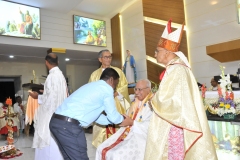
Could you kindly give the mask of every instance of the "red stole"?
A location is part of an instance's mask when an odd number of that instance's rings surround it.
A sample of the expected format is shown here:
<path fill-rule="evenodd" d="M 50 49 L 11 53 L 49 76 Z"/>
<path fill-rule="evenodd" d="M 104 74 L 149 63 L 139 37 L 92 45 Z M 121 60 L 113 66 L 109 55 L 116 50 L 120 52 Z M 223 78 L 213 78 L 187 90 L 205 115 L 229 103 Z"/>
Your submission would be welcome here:
<path fill-rule="evenodd" d="M 115 142 L 111 145 L 107 147 L 102 150 L 102 160 L 106 160 L 106 154 L 109 150 L 113 148 L 126 138 L 130 130 L 131 126 L 127 126 L 129 127 L 126 127 L 124 131 Z M 138 107 L 134 114 L 133 118 L 132 118 L 134 121 L 138 113 L 139 109 L 139 107 Z"/>
<path fill-rule="evenodd" d="M 106 135 L 107 139 L 112 135 L 115 133 L 116 133 L 116 125 L 114 124 L 110 125 L 107 125 L 106 128 Z"/>

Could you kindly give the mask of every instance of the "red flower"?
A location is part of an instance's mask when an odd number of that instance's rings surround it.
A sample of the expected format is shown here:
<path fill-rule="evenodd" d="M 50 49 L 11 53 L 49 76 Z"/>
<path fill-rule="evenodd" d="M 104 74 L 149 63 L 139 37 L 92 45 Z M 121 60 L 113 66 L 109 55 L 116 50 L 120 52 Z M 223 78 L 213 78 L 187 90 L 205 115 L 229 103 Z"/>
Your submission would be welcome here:
<path fill-rule="evenodd" d="M 9 98 L 7 98 L 6 103 L 8 105 L 12 105 L 12 100 L 9 96 Z"/>

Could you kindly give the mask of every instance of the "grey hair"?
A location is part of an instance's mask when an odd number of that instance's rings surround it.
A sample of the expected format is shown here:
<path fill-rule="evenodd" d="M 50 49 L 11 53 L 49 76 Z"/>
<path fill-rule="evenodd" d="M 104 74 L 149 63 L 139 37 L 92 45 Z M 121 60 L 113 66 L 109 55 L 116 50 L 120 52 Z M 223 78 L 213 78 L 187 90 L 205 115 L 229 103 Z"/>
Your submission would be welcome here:
<path fill-rule="evenodd" d="M 98 58 L 101 58 L 103 53 L 106 52 L 111 52 L 107 49 L 103 49 L 105 50 L 101 50 L 98 54 Z"/>
<path fill-rule="evenodd" d="M 147 87 L 151 88 L 151 82 L 147 79 L 142 79 L 138 80 L 138 82 L 142 81 L 146 82 L 147 86 Z"/>

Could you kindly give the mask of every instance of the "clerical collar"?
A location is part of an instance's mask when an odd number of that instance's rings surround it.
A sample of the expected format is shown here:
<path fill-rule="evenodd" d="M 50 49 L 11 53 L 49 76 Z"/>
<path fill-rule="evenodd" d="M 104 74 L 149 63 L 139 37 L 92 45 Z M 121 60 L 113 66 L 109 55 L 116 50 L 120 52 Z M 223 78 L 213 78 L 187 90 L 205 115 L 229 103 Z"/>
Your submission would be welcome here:
<path fill-rule="evenodd" d="M 103 68 L 101 65 L 102 70 L 103 72 L 106 68 Z M 107 67 L 107 68 L 111 68 L 111 66 Z"/>
<path fill-rule="evenodd" d="M 176 56 L 176 57 L 169 61 L 169 62 L 166 66 L 167 68 L 167 66 L 172 64 L 180 58 Z"/>

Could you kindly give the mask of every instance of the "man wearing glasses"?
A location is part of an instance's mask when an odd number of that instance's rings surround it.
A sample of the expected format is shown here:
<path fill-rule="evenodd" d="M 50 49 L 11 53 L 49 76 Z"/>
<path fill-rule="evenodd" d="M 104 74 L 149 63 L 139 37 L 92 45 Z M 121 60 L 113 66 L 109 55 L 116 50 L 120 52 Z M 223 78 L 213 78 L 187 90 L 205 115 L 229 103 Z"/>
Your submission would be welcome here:
<path fill-rule="evenodd" d="M 171 32 L 171 21 L 169 21 L 160 39 L 156 48 L 155 55 L 157 62 L 164 65 L 166 69 L 160 77 L 161 81 L 158 91 L 156 92 L 151 101 L 152 107 L 154 112 L 152 115 L 148 130 L 146 147 L 144 160 L 189 160 L 198 159 L 207 160 L 216 160 L 217 158 L 216 153 L 208 123 L 205 110 L 194 75 L 191 70 L 191 67 L 186 57 L 179 49 L 180 43 L 183 33 L 183 25 L 175 31 Z"/>
<path fill-rule="evenodd" d="M 113 135 L 105 141 L 97 148 L 96 157 L 97 160 L 108 160 L 112 159 L 117 160 L 124 160 L 122 159 L 128 160 L 132 159 L 139 160 L 144 160 L 144 155 L 147 136 L 147 132 L 149 123 L 152 113 L 152 111 L 148 103 L 152 96 L 151 87 L 151 82 L 146 79 L 138 81 L 135 88 L 134 87 L 135 93 L 135 99 L 132 103 L 127 115 L 131 118 L 132 122 L 132 126 L 122 127 Z"/>
<path fill-rule="evenodd" d="M 110 67 L 117 71 L 120 77 L 119 82 L 114 93 L 114 96 L 117 109 L 120 114 L 125 114 L 127 109 L 130 107 L 129 101 L 130 102 L 128 91 L 128 83 L 126 78 L 122 70 L 116 67 L 111 66 L 112 58 L 110 51 L 106 49 L 107 50 L 101 50 L 98 55 L 98 59 L 102 65 L 101 66 L 101 67 L 93 72 L 90 77 L 89 82 L 97 81 L 99 80 L 102 73 L 105 69 Z M 116 132 L 117 128 L 113 125 L 103 126 L 98 124 L 94 124 L 93 129 L 93 139 L 92 143 L 96 148 L 99 145 Z"/>

